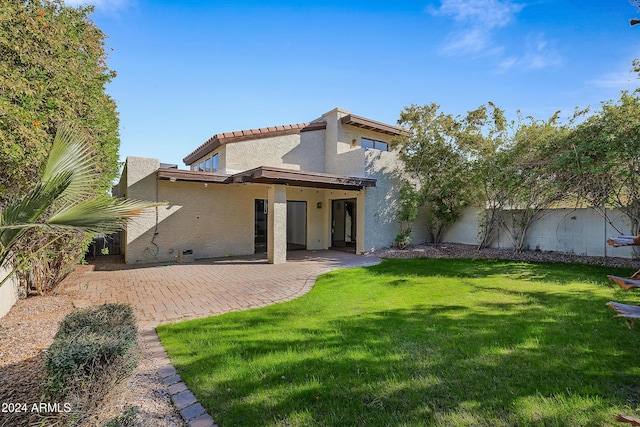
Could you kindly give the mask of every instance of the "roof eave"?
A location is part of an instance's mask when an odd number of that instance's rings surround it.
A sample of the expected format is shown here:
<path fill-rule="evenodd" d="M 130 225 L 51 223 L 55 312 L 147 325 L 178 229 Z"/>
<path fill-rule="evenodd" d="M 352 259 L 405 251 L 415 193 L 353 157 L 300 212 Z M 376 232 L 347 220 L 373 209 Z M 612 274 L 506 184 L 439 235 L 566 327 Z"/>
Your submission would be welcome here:
<path fill-rule="evenodd" d="M 349 125 L 365 129 L 384 134 L 392 136 L 410 136 L 411 134 L 407 129 L 400 127 L 387 124 L 352 114 L 344 116 L 340 119 L 343 125 Z"/>
<path fill-rule="evenodd" d="M 184 158 L 183 162 L 187 165 L 191 164 L 200 158 L 224 144 L 252 140 L 297 134 L 312 131 L 326 129 L 326 122 L 322 121 L 314 121 L 314 122 L 295 124 L 239 131 L 216 134 L 195 150 Z"/>

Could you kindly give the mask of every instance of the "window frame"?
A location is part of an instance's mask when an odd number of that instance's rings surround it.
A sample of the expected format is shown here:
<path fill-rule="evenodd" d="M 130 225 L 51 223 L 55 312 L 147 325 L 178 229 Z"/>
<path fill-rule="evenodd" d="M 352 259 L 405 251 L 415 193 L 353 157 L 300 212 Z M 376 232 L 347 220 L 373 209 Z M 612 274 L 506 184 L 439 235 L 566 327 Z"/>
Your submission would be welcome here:
<path fill-rule="evenodd" d="M 361 137 L 360 140 L 360 146 L 365 149 L 369 148 L 370 149 L 374 149 L 382 151 L 389 151 L 389 143 L 382 141 L 369 138 L 365 137 Z M 367 142 L 367 146 L 363 145 L 363 144 L 366 140 Z"/>

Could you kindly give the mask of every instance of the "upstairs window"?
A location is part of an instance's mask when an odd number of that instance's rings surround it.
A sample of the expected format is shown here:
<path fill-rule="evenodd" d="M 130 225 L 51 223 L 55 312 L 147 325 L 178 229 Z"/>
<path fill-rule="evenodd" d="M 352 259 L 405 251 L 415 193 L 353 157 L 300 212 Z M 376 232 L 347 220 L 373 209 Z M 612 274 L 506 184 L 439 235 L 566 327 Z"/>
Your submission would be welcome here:
<path fill-rule="evenodd" d="M 206 159 L 198 164 L 191 165 L 191 170 L 209 172 L 216 172 L 219 164 L 218 159 L 218 154 L 216 154 L 211 157 Z"/>
<path fill-rule="evenodd" d="M 371 148 L 383 151 L 388 151 L 388 144 L 384 142 L 370 139 L 366 138 L 361 138 L 361 147 L 366 148 Z"/>
<path fill-rule="evenodd" d="M 211 161 L 211 171 L 213 172 L 217 171 L 218 167 L 219 167 L 218 158 L 218 154 L 216 154 L 212 156 Z"/>

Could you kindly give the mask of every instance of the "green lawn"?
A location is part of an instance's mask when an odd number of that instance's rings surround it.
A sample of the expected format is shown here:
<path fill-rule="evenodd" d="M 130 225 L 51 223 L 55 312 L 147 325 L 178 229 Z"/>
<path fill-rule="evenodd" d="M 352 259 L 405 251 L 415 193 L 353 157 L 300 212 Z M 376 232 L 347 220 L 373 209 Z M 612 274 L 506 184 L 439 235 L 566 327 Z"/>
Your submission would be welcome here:
<path fill-rule="evenodd" d="M 312 292 L 296 300 L 264 308 L 159 327 L 157 331 L 180 375 L 220 426 L 491 426 L 581 426 L 618 425 L 612 419 L 618 411 L 633 416 L 640 401 L 640 325 L 630 330 L 622 319 L 612 319 L 613 311 L 604 304 L 610 300 L 640 304 L 640 293 L 624 292 L 608 285 L 606 274 L 630 275 L 632 271 L 579 265 L 551 265 L 496 261 L 414 259 L 385 261 L 378 266 L 336 271 L 321 276 Z"/>

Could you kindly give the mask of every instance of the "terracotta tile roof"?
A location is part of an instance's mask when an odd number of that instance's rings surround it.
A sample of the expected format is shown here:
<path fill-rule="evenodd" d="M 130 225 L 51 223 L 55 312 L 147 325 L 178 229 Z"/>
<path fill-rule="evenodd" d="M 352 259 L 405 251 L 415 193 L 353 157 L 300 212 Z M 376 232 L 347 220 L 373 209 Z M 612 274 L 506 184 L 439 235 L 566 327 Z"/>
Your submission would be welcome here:
<path fill-rule="evenodd" d="M 183 160 L 187 166 L 197 160 L 209 152 L 214 150 L 221 145 L 234 142 L 257 139 L 296 134 L 303 132 L 326 129 L 326 121 L 315 121 L 313 122 L 269 127 L 223 133 L 214 135 L 190 154 L 186 156 Z"/>

